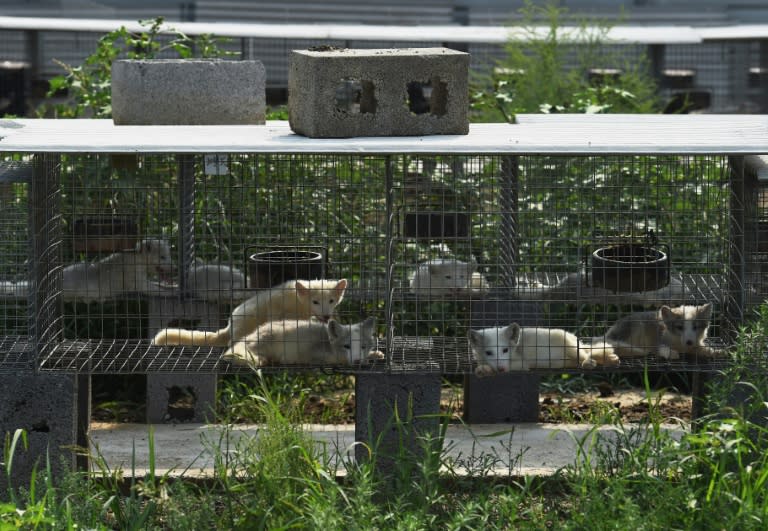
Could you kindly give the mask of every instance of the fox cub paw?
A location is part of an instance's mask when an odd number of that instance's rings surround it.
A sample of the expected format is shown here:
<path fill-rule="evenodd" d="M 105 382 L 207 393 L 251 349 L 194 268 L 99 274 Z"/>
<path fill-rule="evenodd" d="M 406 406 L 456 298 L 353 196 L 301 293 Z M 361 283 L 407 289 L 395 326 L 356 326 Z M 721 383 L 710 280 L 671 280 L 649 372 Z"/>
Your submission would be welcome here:
<path fill-rule="evenodd" d="M 680 359 L 680 354 L 672 349 L 665 345 L 661 345 L 658 350 L 658 356 L 663 359 L 668 360 L 676 360 Z"/>
<path fill-rule="evenodd" d="M 489 365 L 485 364 L 478 364 L 475 370 L 475 375 L 479 377 L 484 377 L 492 375 L 497 372 Z"/>

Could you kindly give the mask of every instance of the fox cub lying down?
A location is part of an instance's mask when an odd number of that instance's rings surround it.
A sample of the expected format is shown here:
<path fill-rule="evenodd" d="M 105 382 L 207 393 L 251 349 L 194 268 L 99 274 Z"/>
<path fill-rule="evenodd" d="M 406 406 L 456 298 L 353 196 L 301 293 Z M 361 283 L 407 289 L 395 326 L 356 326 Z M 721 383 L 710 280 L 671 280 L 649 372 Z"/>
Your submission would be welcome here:
<path fill-rule="evenodd" d="M 712 311 L 711 302 L 700 306 L 686 305 L 671 308 L 665 305 L 656 310 L 634 313 L 621 318 L 609 328 L 604 338 L 597 338 L 614 349 L 620 358 L 633 358 L 654 355 L 664 359 L 674 360 L 684 356 L 711 358 L 722 356 L 722 352 L 705 345 L 703 341 L 707 338 Z"/>
<path fill-rule="evenodd" d="M 522 328 L 516 322 L 504 327 L 494 327 L 469 331 L 469 343 L 477 363 L 476 374 L 480 376 L 501 372 L 539 368 L 593 368 L 598 365 L 617 366 L 620 362 L 610 346 L 604 345 L 597 347 L 580 342 L 575 335 L 564 330 L 553 328 Z"/>
<path fill-rule="evenodd" d="M 256 367 L 273 364 L 281 364 L 353 365 L 368 360 L 384 359 L 384 354 L 376 349 L 375 320 L 372 316 L 364 321 L 346 326 L 331 318 L 327 324 L 314 319 L 308 320 L 291 320 L 271 321 L 263 324 L 244 338 L 236 343 L 223 354 L 223 359 L 236 363 Z"/>
<path fill-rule="evenodd" d="M 411 292 L 417 295 L 438 297 L 462 294 L 482 294 L 487 293 L 490 287 L 484 276 L 476 270 L 478 265 L 473 261 L 465 262 L 450 258 L 435 259 L 419 264 L 410 277 L 409 285 Z"/>
<path fill-rule="evenodd" d="M 324 322 L 329 321 L 338 305 L 342 300 L 347 286 L 347 279 L 338 280 L 291 280 L 269 289 L 259 290 L 257 294 L 247 299 L 233 310 L 227 326 L 215 332 L 174 328 L 167 328 L 159 331 L 152 342 L 156 345 L 217 346 L 230 346 L 245 337 L 266 322 L 287 319 L 307 320 L 313 317 Z"/>

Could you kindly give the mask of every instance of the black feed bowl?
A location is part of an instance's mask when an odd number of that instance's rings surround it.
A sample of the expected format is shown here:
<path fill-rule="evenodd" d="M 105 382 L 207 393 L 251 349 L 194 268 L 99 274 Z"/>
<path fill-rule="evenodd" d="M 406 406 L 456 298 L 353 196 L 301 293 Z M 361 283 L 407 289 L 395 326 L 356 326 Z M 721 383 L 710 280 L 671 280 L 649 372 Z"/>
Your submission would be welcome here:
<path fill-rule="evenodd" d="M 651 291 L 663 288 L 669 284 L 670 276 L 670 262 L 667 253 L 657 249 L 637 244 L 622 244 L 597 249 L 592 255 L 592 282 L 594 286 L 601 287 L 616 292 L 634 292 Z"/>
<path fill-rule="evenodd" d="M 289 249 L 291 250 L 274 250 L 250 254 L 248 261 L 250 288 L 269 288 L 287 281 L 299 279 L 309 280 L 325 278 L 326 268 L 325 252 Z"/>

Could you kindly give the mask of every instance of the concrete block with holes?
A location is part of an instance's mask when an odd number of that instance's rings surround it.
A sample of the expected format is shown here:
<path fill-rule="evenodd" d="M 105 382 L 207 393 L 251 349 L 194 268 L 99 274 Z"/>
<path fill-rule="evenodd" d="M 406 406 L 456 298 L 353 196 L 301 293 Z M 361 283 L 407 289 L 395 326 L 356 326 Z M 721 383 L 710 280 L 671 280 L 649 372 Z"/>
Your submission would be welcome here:
<path fill-rule="evenodd" d="M 234 61 L 215 59 L 160 59 L 156 60 L 116 60 L 112 66 L 112 113 L 114 123 L 118 125 L 191 125 L 264 124 L 266 108 L 266 71 L 261 61 L 254 60 Z"/>
<path fill-rule="evenodd" d="M 215 418 L 218 377 L 213 373 L 191 374 L 150 373 L 147 376 L 147 393 L 146 418 L 148 423 L 175 422 L 212 422 Z M 148 297 L 148 337 L 152 338 L 160 329 L 172 326 L 216 331 L 226 325 L 229 309 L 203 301 L 174 297 Z M 172 320 L 168 316 L 176 316 Z"/>
<path fill-rule="evenodd" d="M 445 48 L 363 49 L 318 49 L 291 51 L 289 70 L 289 118 L 292 131 L 310 137 L 397 136 L 468 133 L 468 78 L 469 54 Z"/>

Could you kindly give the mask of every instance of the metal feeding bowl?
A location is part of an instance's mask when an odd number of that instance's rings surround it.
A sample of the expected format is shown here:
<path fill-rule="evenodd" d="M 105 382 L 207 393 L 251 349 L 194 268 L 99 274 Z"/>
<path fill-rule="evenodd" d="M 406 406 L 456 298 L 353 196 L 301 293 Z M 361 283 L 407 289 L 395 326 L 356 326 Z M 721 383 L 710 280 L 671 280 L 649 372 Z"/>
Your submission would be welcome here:
<path fill-rule="evenodd" d="M 640 244 L 632 243 L 599 248 L 592 253 L 592 282 L 594 286 L 601 287 L 616 292 L 640 292 L 660 289 L 668 285 L 670 280 L 670 262 L 668 253 L 658 249 Z"/>
<path fill-rule="evenodd" d="M 302 279 L 308 280 L 325 278 L 327 265 L 325 248 L 316 250 L 292 249 L 279 249 L 256 253 L 249 255 L 249 276 L 251 288 L 269 288 L 289 280 Z"/>

